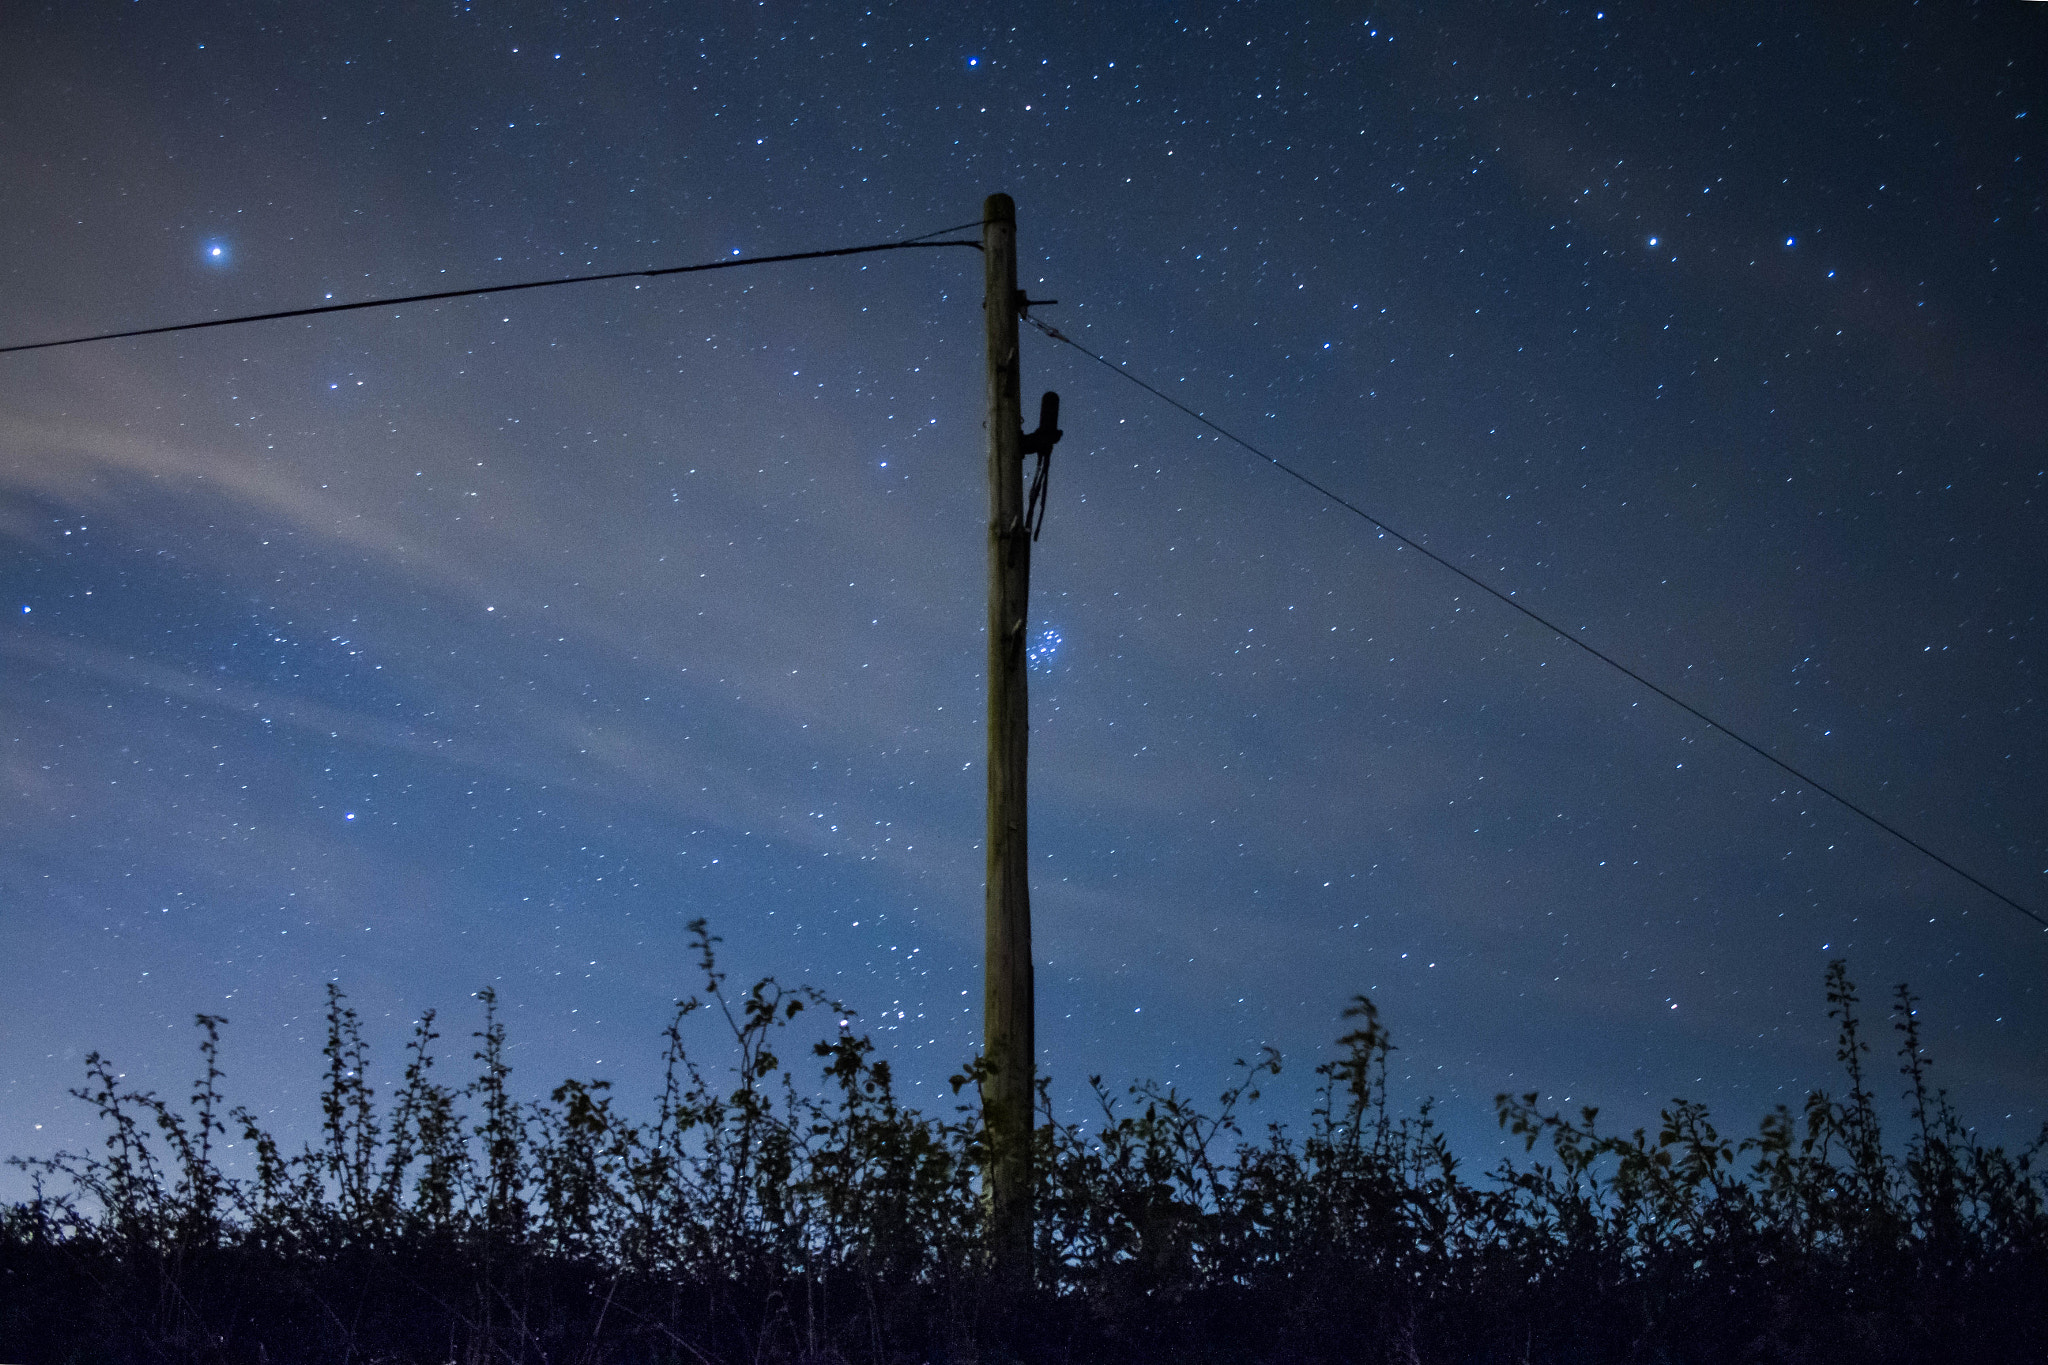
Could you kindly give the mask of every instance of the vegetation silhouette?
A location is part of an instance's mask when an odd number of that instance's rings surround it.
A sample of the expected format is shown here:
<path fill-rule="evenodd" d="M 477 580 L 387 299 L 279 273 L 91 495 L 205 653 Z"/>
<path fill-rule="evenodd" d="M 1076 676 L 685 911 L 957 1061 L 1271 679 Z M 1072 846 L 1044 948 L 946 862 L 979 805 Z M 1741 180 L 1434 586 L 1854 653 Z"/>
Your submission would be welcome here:
<path fill-rule="evenodd" d="M 1303 1127 L 1244 1125 L 1280 1054 L 1246 1063 L 1213 1110 L 1150 1082 L 1117 1094 L 1092 1077 L 1100 1117 L 1086 1126 L 1058 1122 L 1039 1082 L 1036 1284 L 1019 1291 L 988 1279 L 982 1255 L 986 1135 L 971 1101 L 942 1117 L 907 1108 L 851 1012 L 813 990 L 765 979 L 732 994 L 703 920 L 690 925 L 706 987 L 679 1004 L 665 1033 L 664 1082 L 650 1119 L 622 1114 L 604 1081 L 564 1081 L 543 1104 L 514 1098 L 496 997 L 486 988 L 467 1084 L 438 1080 L 434 1014 L 416 1022 L 395 1094 L 376 1104 L 359 1018 L 337 986 L 328 987 L 321 1141 L 289 1156 L 247 1108 L 226 1105 L 217 1016 L 198 1015 L 202 1072 L 185 1107 L 133 1089 L 95 1052 L 78 1095 L 104 1120 L 103 1151 L 9 1160 L 33 1179 L 33 1197 L 0 1210 L 0 1354 L 24 1362 L 922 1362 L 926 1361 L 1849 1362 L 2048 1358 L 2048 1187 L 2036 1165 L 2048 1132 L 2019 1154 L 1978 1143 L 1932 1080 L 1914 997 L 1902 984 L 1890 1005 L 1910 1122 L 1902 1150 L 1885 1148 L 1857 993 L 1841 960 L 1824 980 L 1847 1089 L 1771 1111 L 1751 1138 L 1723 1138 L 1701 1105 L 1675 1099 L 1654 1132 L 1602 1133 L 1595 1109 L 1545 1113 L 1533 1093 L 1497 1097 L 1498 1118 L 1525 1156 L 1470 1180 L 1424 1105 L 1397 1116 L 1388 1094 L 1389 1035 L 1369 998 L 1355 997 Z M 838 1027 L 809 1047 L 821 1087 L 788 1058 L 804 1011 L 829 1010 Z M 711 1069 L 684 1042 L 704 1014 L 721 1024 L 729 1065 Z M 220 1165 L 230 1139 L 244 1143 L 244 1176 Z M 952 1079 L 956 1094 L 975 1095 L 973 1065 Z"/>

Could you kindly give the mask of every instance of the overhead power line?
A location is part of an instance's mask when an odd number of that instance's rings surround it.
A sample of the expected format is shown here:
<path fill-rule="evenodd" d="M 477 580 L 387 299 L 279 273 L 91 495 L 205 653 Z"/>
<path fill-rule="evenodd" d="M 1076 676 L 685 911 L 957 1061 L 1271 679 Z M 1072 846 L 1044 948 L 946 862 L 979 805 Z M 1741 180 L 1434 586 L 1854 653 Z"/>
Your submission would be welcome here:
<path fill-rule="evenodd" d="M 918 237 L 883 243 L 756 257 L 740 257 L 673 267 L 583 275 L 318 306 L 10 345 L 0 348 L 0 355 L 103 341 L 141 337 L 235 325 L 532 290 L 558 286 L 634 278 L 655 278 L 776 263 L 849 256 L 896 250 L 960 246 L 981 250 L 981 242 L 969 240 L 930 241 L 931 237 L 980 225 L 977 221 L 938 230 Z"/>
<path fill-rule="evenodd" d="M 1127 370 L 1084 346 L 1043 321 L 1027 314 L 1024 320 L 1045 335 L 1076 350 L 1192 418 L 1411 549 L 1646 688 L 1788 774 L 2047 930 L 2048 918 L 2007 895 L 1836 790 L 1810 776 L 1607 653 L 1562 628 L 1534 610 L 1312 478 L 1232 432 Z"/>

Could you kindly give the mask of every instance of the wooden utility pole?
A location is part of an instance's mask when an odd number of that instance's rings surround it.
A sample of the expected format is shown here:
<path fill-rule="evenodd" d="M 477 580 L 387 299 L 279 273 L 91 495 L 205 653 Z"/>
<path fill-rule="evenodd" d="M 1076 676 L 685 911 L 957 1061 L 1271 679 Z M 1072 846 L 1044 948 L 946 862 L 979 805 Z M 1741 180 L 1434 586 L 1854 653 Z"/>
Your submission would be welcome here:
<path fill-rule="evenodd" d="M 1016 1286 L 1030 1282 L 1033 1212 L 1032 1140 L 1035 1043 L 1026 821 L 1027 692 L 1025 652 L 1031 535 L 1026 526 L 1022 468 L 1025 443 L 1021 415 L 1015 204 L 1007 194 L 994 194 L 984 202 L 984 238 L 989 518 L 987 832 L 983 1111 L 991 1148 L 987 1190 L 992 1268 L 1000 1279 Z"/>

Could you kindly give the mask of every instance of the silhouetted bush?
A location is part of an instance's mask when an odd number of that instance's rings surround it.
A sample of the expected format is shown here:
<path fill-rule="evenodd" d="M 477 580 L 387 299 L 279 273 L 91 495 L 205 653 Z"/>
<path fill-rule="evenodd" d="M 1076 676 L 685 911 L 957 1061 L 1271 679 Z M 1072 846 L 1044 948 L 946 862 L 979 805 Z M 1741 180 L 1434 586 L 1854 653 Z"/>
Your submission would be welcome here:
<path fill-rule="evenodd" d="M 940 1118 L 903 1106 L 886 1063 L 837 1002 L 766 978 L 735 999 L 701 920 L 692 926 L 707 990 L 680 1003 L 666 1033 L 664 1083 L 650 1118 L 621 1113 L 605 1081 L 564 1081 L 542 1105 L 514 1099 L 494 994 L 483 990 L 474 1079 L 458 1088 L 435 1078 L 435 1016 L 417 1021 L 395 1095 L 377 1105 L 358 1018 L 338 988 L 329 987 L 320 1142 L 287 1155 L 247 1109 L 225 1105 L 216 1016 L 199 1015 L 203 1070 L 185 1107 L 131 1089 L 97 1052 L 76 1095 L 97 1109 L 108 1132 L 102 1153 L 11 1159 L 34 1180 L 35 1197 L 0 1211 L 0 1354 L 19 1361 L 584 1362 L 933 1361 L 1852 1362 L 2048 1358 L 2048 1234 L 2038 1142 L 2018 1156 L 1978 1144 L 1932 1082 L 1912 995 L 1901 986 L 1891 1008 L 1911 1118 L 1903 1151 L 1886 1151 L 1866 1068 L 1870 1050 L 1844 963 L 1830 965 L 1825 987 L 1847 1089 L 1767 1114 L 1753 1138 L 1723 1138 L 1702 1106 L 1675 1100 L 1654 1132 L 1602 1133 L 1595 1109 L 1546 1114 L 1533 1094 L 1497 1098 L 1498 1117 L 1528 1158 L 1468 1179 L 1425 1106 L 1398 1116 L 1388 1101 L 1388 1036 L 1370 999 L 1356 998 L 1303 1126 L 1240 1127 L 1280 1057 L 1267 1051 L 1208 1110 L 1152 1083 L 1115 1095 L 1093 1077 L 1101 1117 L 1087 1126 L 1056 1123 L 1042 1082 L 1035 1286 L 999 1292 L 981 1264 L 983 1131 L 971 1102 Z M 685 1048 L 685 1028 L 708 1010 L 728 1031 L 737 1059 L 714 1076 Z M 839 1029 L 810 1048 L 821 1086 L 788 1061 L 793 1020 L 829 1008 Z M 232 1136 L 251 1170 L 230 1176 L 219 1157 Z M 972 1099 L 975 1066 L 953 1080 Z"/>

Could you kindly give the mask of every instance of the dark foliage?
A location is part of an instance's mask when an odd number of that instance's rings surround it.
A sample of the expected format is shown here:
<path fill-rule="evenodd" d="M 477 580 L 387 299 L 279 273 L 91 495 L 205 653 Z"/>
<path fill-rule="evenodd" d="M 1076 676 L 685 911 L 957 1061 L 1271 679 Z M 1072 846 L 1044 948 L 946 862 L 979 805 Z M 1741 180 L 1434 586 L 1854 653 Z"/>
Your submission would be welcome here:
<path fill-rule="evenodd" d="M 1848 1088 L 1766 1116 L 1754 1138 L 1724 1139 L 1701 1106 L 1674 1100 L 1654 1133 L 1603 1134 L 1594 1111 L 1544 1113 L 1533 1094 L 1498 1098 L 1499 1119 L 1529 1157 L 1470 1180 L 1423 1108 L 1397 1117 L 1387 1098 L 1388 1037 L 1370 1000 L 1357 998 L 1304 1126 L 1240 1127 L 1279 1055 L 1248 1064 L 1213 1112 L 1153 1084 L 1115 1096 L 1094 1079 L 1102 1116 L 1086 1128 L 1053 1122 L 1043 1086 L 1036 1287 L 999 1294 L 980 1262 L 982 1132 L 971 1104 L 942 1119 L 910 1110 L 843 1006 L 767 979 L 732 997 L 698 922 L 705 995 L 680 1002 L 666 1034 L 666 1080 L 650 1118 L 622 1114 L 603 1081 L 564 1081 L 544 1104 L 521 1104 L 509 1089 L 505 1033 L 488 990 L 467 1085 L 436 1080 L 434 1016 L 418 1021 L 395 1096 L 376 1104 L 356 1013 L 329 987 L 321 1142 L 291 1156 L 220 1091 L 219 1017 L 200 1015 L 202 1073 L 185 1107 L 133 1090 L 95 1053 L 81 1090 L 108 1130 L 102 1153 L 13 1160 L 35 1179 L 35 1197 L 0 1214 L 0 1356 L 23 1362 L 911 1362 L 926 1361 L 1859 1362 L 2048 1358 L 2048 1228 L 2036 1145 L 2018 1156 L 1976 1143 L 1932 1081 L 1912 995 L 1901 986 L 1891 1009 L 1911 1117 L 1903 1152 L 1884 1147 L 1856 992 L 1838 961 L 1825 982 Z M 841 1024 L 809 1049 L 823 1084 L 815 1089 L 786 1058 L 798 1015 L 827 1008 Z M 730 1066 L 714 1078 L 685 1047 L 685 1030 L 707 1010 L 730 1032 Z M 231 1176 L 220 1159 L 232 1142 L 249 1170 Z"/>

